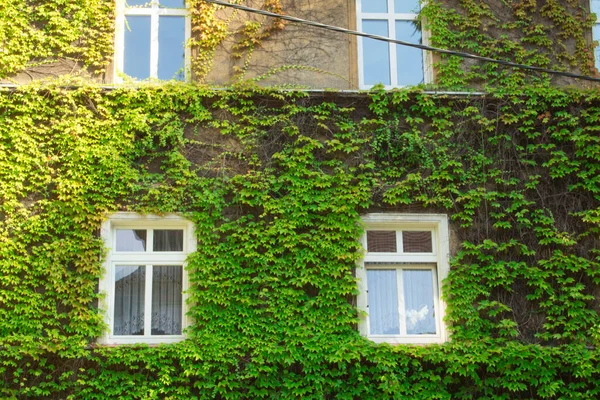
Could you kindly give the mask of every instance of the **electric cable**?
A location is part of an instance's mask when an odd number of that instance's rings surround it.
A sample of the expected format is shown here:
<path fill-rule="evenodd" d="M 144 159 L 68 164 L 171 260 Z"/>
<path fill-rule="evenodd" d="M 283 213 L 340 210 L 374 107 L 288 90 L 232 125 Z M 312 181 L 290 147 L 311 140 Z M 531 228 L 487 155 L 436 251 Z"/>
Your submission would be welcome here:
<path fill-rule="evenodd" d="M 204 0 L 207 2 L 252 13 L 274 18 L 278 18 L 292 22 L 336 32 L 353 35 L 386 42 L 426 50 L 437 53 L 452 55 L 511 67 L 578 79 L 596 82 L 600 82 L 600 78 L 593 77 L 550 69 L 549 68 L 539 67 L 491 58 L 463 52 L 443 49 L 421 44 L 417 44 L 381 36 L 348 29 L 291 16 L 279 14 L 272 12 L 236 4 L 233 4 L 219 0 Z"/>

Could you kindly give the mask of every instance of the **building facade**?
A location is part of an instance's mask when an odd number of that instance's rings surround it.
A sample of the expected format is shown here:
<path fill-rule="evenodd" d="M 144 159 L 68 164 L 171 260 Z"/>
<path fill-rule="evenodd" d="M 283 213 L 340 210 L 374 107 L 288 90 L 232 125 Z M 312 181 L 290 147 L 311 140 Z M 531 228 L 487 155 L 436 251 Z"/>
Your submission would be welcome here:
<path fill-rule="evenodd" d="M 274 19 L 196 0 L 157 0 L 149 1 L 75 0 L 71 2 L 12 2 L 0 9 L 5 25 L 0 66 L 0 309 L 0 394 L 7 398 L 374 398 L 597 398 L 600 391 L 599 222 L 600 97 L 593 81 L 524 70 Z M 251 7 L 395 39 L 594 77 L 594 4 L 567 2 L 409 2 L 396 0 L 268 1 L 240 2 Z"/>

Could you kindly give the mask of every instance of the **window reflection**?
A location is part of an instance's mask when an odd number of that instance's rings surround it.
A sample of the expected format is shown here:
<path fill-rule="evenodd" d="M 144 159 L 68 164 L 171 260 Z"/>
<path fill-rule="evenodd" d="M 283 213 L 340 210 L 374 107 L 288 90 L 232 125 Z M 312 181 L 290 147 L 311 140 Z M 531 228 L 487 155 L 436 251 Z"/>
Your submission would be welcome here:
<path fill-rule="evenodd" d="M 141 252 L 146 251 L 146 246 L 147 230 L 117 229 L 116 232 L 116 251 L 133 252 Z"/>

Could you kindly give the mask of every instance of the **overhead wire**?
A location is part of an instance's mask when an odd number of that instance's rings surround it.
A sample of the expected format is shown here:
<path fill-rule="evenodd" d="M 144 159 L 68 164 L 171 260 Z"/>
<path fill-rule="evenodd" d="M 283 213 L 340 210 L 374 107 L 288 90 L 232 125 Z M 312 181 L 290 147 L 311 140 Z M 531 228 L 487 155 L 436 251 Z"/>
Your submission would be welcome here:
<path fill-rule="evenodd" d="M 498 64 L 515 68 L 561 76 L 590 81 L 596 82 L 600 82 L 600 78 L 556 70 L 492 58 L 458 51 L 443 49 L 427 45 L 412 43 L 379 35 L 375 35 L 317 22 L 287 15 L 280 14 L 237 4 L 230 3 L 219 0 L 204 0 L 209 3 L 240 10 L 269 17 L 278 18 L 288 21 L 331 31 L 372 39 L 425 50 L 437 53 L 452 55 L 475 60 L 480 61 Z"/>

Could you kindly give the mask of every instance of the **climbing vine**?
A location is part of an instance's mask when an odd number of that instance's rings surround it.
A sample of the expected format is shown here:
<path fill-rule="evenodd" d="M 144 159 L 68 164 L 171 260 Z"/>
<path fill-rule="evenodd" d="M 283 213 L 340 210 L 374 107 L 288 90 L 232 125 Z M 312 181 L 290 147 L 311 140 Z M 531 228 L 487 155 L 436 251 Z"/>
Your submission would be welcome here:
<path fill-rule="evenodd" d="M 588 38 L 596 18 L 589 11 L 589 4 L 575 1 L 551 1 L 540 3 L 533 0 L 515 1 L 497 1 L 462 0 L 446 2 L 427 2 L 420 15 L 426 22 L 423 27 L 430 30 L 430 43 L 437 47 L 462 51 L 492 58 L 593 76 L 598 72 L 594 66 L 593 45 Z M 436 82 L 447 88 L 471 90 L 476 87 L 484 89 L 505 88 L 516 91 L 523 84 L 547 85 L 551 82 L 556 85 L 574 84 L 574 82 L 541 74 L 534 74 L 494 64 L 467 61 L 455 56 L 440 55 L 436 64 Z"/>
<path fill-rule="evenodd" d="M 39 1 L 35 0 L 6 0 L 0 6 L 0 79 L 10 77 L 17 73 L 63 60 L 72 61 L 81 68 L 88 68 L 97 73 L 103 72 L 110 61 L 113 53 L 114 31 L 114 14 L 115 2 L 110 0 Z"/>
<path fill-rule="evenodd" d="M 597 397 L 599 390 L 598 239 L 598 94 L 533 88 L 515 95 L 467 97 L 434 96 L 415 91 L 387 92 L 375 89 L 370 95 L 314 94 L 239 88 L 220 92 L 180 84 L 108 91 L 82 84 L 76 89 L 64 89 L 64 83 L 50 86 L 26 86 L 0 94 L 0 138 L 0 367 L 2 396 L 38 398 L 269 398 L 274 397 L 359 398 L 524 398 Z M 451 219 L 452 267 L 443 291 L 447 303 L 446 322 L 452 334 L 449 343 L 424 347 L 374 345 L 357 334 L 355 265 L 359 256 L 360 214 L 375 211 L 447 213 Z M 185 341 L 172 345 L 103 347 L 95 342 L 105 329 L 96 291 L 104 252 L 97 229 L 107 213 L 123 210 L 158 213 L 179 212 L 196 224 L 199 248 L 188 259 L 190 281 L 188 312 L 193 321 Z"/>
<path fill-rule="evenodd" d="M 557 90 L 549 86 L 550 78 L 448 57 L 440 59 L 436 69 L 440 86 L 447 88 L 483 87 L 489 95 L 431 95 L 416 89 L 387 92 L 377 87 L 369 93 L 311 93 L 262 89 L 243 83 L 223 91 L 177 83 L 110 90 L 72 79 L 0 90 L 0 395 L 4 398 L 140 399 L 219 398 L 420 398 L 424 399 L 487 398 L 598 398 L 600 391 L 600 269 L 599 246 L 600 97 L 596 91 Z M 445 213 L 451 220 L 451 271 L 443 289 L 450 342 L 426 347 L 375 345 L 358 334 L 357 285 L 354 270 L 362 251 L 356 239 L 361 235 L 360 215 L 372 211 Z M 107 347 L 96 344 L 106 328 L 98 290 L 105 250 L 97 230 L 108 214 L 118 211 L 182 214 L 196 225 L 198 250 L 188 258 L 190 326 L 182 343 Z M 433 45 L 539 65 L 592 73 L 591 48 L 583 35 L 592 24 L 588 11 L 574 2 L 460 3 L 428 2 L 421 14 L 427 18 Z M 0 6 L 0 20 L 14 20 L 1 34 L 0 76 L 7 77 L 36 65 L 67 57 L 99 71 L 110 61 L 114 14 L 113 1 L 29 2 L 11 0 Z M 281 22 L 250 22 L 234 28 L 217 7 L 195 0 L 189 5 L 195 34 L 190 44 L 199 51 L 193 67 L 199 82 L 207 76 L 215 49 L 232 33 L 236 35 L 235 55 L 244 61 L 237 76 L 243 77 L 254 48 L 281 27 Z M 281 13 L 281 3 L 268 1 L 264 6 Z"/>
<path fill-rule="evenodd" d="M 208 3 L 203 0 L 190 0 L 187 5 L 192 17 L 192 28 L 193 34 L 189 41 L 188 45 L 197 51 L 192 63 L 192 69 L 198 81 L 205 82 L 207 76 L 212 68 L 216 49 L 225 42 L 227 38 L 234 40 L 231 56 L 235 59 L 243 59 L 243 65 L 235 67 L 231 73 L 239 78 L 243 77 L 249 65 L 252 56 L 253 50 L 276 31 L 283 29 L 285 25 L 284 21 L 275 19 L 247 20 L 237 28 L 236 21 L 237 11 L 225 10 L 223 6 Z M 279 0 L 266 0 L 259 8 L 278 13 L 282 13 L 282 7 Z M 231 2 L 238 5 L 240 0 Z"/>

